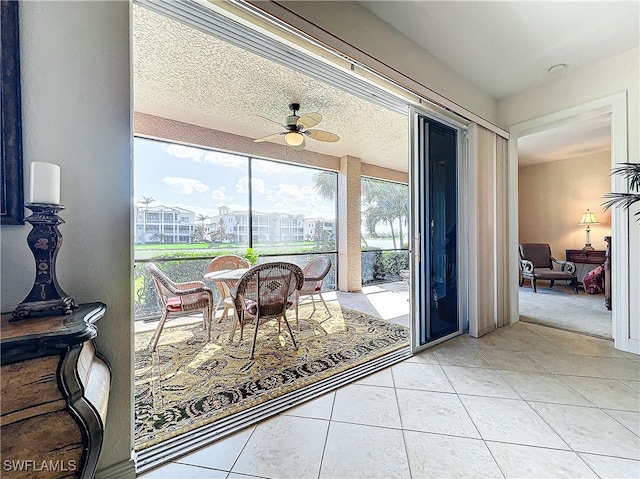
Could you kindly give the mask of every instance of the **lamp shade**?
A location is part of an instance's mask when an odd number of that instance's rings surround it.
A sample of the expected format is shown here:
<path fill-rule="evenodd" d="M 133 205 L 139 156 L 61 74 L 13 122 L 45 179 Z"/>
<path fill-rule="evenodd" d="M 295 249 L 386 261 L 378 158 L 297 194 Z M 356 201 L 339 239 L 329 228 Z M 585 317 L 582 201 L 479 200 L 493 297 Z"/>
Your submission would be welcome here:
<path fill-rule="evenodd" d="M 587 209 L 587 211 L 583 214 L 579 224 L 580 225 L 599 224 L 599 223 L 596 218 L 594 213 Z"/>
<path fill-rule="evenodd" d="M 285 136 L 285 142 L 290 146 L 300 146 L 304 141 L 304 137 L 301 133 L 297 132 L 288 132 Z"/>

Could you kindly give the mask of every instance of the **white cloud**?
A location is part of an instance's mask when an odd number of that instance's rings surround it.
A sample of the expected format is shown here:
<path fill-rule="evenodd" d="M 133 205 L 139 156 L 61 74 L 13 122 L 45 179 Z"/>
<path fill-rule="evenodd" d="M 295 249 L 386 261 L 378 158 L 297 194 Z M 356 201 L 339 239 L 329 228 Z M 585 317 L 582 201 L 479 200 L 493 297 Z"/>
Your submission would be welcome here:
<path fill-rule="evenodd" d="M 265 194 L 265 189 L 264 182 L 262 179 L 252 178 L 252 186 L 254 194 Z M 243 194 L 248 192 L 248 175 L 240 178 L 236 184 L 236 188 L 237 192 Z"/>
<path fill-rule="evenodd" d="M 202 192 L 206 191 L 210 188 L 199 180 L 190 178 L 176 177 L 169 176 L 162 179 L 163 182 L 171 192 L 184 195 L 189 195 L 195 192 Z"/>
<path fill-rule="evenodd" d="M 168 144 L 163 146 L 164 150 L 173 157 L 180 158 L 189 158 L 198 163 L 206 163 L 215 164 L 227 167 L 241 167 L 246 168 L 247 162 L 246 158 L 236 155 L 218 152 L 175 144 Z"/>
<path fill-rule="evenodd" d="M 275 190 L 269 192 L 267 196 L 270 201 L 273 202 L 273 210 L 279 212 L 294 214 L 302 214 L 308 217 L 313 217 L 317 216 L 327 218 L 331 218 L 335 216 L 335 212 L 333 202 L 324 200 L 318 196 L 315 190 L 312 186 L 306 186 L 300 187 L 293 184 L 281 184 L 277 185 Z"/>
<path fill-rule="evenodd" d="M 177 158 L 191 158 L 193 161 L 200 162 L 205 153 L 204 151 L 196 148 L 190 147 L 185 146 L 177 144 L 170 144 L 162 146 L 168 154 Z"/>
<path fill-rule="evenodd" d="M 196 161 L 219 165 L 227 167 L 239 167 L 246 168 L 247 164 L 246 158 L 240 156 L 218 152 L 209 151 L 204 154 L 202 158 Z"/>
<path fill-rule="evenodd" d="M 225 193 L 226 186 L 222 186 L 221 187 L 213 189 L 212 189 L 211 193 L 211 197 L 215 200 L 225 200 L 227 197 Z"/>

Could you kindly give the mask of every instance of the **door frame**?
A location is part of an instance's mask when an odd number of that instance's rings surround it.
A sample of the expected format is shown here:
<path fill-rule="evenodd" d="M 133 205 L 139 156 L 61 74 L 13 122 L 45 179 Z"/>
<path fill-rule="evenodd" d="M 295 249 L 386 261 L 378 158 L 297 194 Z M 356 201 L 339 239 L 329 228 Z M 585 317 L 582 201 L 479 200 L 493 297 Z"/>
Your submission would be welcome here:
<path fill-rule="evenodd" d="M 627 116 L 627 90 L 513 125 L 510 130 L 507 188 L 508 194 L 508 260 L 510 316 L 513 322 L 519 321 L 518 235 L 518 138 L 524 136 L 608 113 L 611 115 L 611 168 L 628 161 Z M 613 255 L 612 260 L 612 334 L 615 348 L 633 353 L 640 354 L 640 340 L 630 338 L 630 295 L 629 232 L 630 214 L 615 207 L 611 214 L 612 220 L 611 230 Z M 628 185 L 618 174 L 611 177 L 611 191 L 628 191 Z"/>

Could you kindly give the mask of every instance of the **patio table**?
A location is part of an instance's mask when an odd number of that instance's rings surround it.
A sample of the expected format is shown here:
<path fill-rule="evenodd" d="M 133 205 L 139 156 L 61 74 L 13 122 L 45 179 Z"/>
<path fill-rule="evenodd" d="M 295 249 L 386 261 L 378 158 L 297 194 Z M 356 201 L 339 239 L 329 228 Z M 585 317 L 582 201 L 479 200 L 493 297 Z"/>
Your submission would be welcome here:
<path fill-rule="evenodd" d="M 219 281 L 224 281 L 234 286 L 241 278 L 243 274 L 247 272 L 250 268 L 239 268 L 237 269 L 220 270 L 207 273 L 203 276 L 205 280 L 214 282 Z"/>
<path fill-rule="evenodd" d="M 224 282 L 228 284 L 229 288 L 234 288 L 243 275 L 250 269 L 248 268 L 240 268 L 234 269 L 220 270 L 206 273 L 204 276 L 204 280 L 215 282 Z M 239 326 L 239 319 L 234 307 L 234 320 L 236 325 Z M 233 329 L 229 334 L 230 339 L 233 332 Z"/>

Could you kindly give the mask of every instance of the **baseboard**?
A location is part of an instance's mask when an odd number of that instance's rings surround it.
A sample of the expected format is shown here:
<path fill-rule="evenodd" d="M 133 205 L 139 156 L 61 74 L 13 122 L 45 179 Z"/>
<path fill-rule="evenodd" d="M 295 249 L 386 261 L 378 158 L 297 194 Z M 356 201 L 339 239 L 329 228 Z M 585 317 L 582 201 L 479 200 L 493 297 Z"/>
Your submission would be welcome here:
<path fill-rule="evenodd" d="M 97 471 L 96 476 L 97 479 L 135 479 L 136 473 L 135 461 L 132 458 Z"/>
<path fill-rule="evenodd" d="M 640 340 L 631 338 L 627 338 L 626 341 L 620 342 L 623 344 L 615 343 L 614 342 L 616 349 L 640 355 Z"/>

